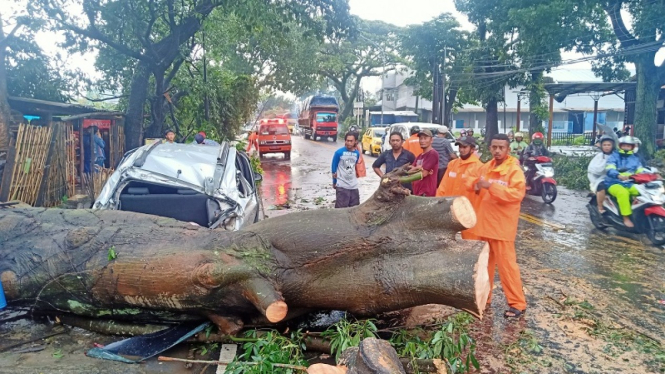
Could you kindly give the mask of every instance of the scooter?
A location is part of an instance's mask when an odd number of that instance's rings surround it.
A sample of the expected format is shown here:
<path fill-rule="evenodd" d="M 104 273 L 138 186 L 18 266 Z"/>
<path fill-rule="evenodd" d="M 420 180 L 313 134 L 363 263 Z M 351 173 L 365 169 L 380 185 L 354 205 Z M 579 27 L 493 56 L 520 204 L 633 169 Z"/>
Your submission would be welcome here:
<path fill-rule="evenodd" d="M 590 214 L 590 218 L 595 227 L 600 230 L 604 230 L 609 227 L 613 227 L 618 230 L 639 234 L 646 234 L 647 238 L 657 247 L 665 244 L 665 205 L 665 188 L 662 180 L 656 180 L 659 176 L 655 174 L 638 174 L 631 176 L 640 195 L 635 197 L 632 203 L 632 216 L 633 228 L 626 227 L 623 223 L 623 217 L 619 214 L 618 204 L 615 198 L 608 193 L 603 203 L 604 213 L 600 214 L 597 207 L 596 195 L 593 194 L 587 206 Z"/>
<path fill-rule="evenodd" d="M 554 175 L 554 169 L 552 165 L 552 161 L 549 157 L 543 156 L 538 156 L 536 157 L 530 157 L 525 160 L 523 168 L 525 175 L 533 174 L 526 182 L 528 186 L 527 193 L 531 195 L 540 195 L 545 203 L 550 204 L 557 198 L 557 183 L 553 177 Z M 535 171 L 531 169 L 535 167 Z"/>

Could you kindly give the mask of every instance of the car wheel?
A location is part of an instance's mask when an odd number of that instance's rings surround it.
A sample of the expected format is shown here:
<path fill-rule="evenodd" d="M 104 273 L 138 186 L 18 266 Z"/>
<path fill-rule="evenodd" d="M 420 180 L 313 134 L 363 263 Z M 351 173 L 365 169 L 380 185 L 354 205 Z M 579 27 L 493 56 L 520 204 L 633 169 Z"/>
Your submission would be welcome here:
<path fill-rule="evenodd" d="M 290 160 L 291 155 L 291 151 L 287 151 L 289 152 L 284 152 L 284 159 L 286 160 Z"/>

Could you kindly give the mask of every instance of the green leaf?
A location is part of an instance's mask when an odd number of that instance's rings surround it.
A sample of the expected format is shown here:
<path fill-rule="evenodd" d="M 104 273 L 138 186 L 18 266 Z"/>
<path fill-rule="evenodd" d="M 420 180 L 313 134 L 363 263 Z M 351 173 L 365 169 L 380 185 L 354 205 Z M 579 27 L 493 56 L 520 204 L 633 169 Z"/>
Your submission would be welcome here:
<path fill-rule="evenodd" d="M 117 257 L 117 255 L 115 251 L 115 246 L 113 246 L 108 249 L 108 261 L 112 261 L 116 259 Z"/>

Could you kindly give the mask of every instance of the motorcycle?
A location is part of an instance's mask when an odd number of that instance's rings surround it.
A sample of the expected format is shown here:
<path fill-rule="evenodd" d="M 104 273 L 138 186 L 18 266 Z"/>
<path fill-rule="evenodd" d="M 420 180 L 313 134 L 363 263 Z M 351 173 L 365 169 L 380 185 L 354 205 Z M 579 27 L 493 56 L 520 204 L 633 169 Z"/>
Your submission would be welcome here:
<path fill-rule="evenodd" d="M 549 157 L 543 156 L 538 156 L 536 157 L 530 157 L 525 160 L 523 168 L 524 172 L 527 177 L 526 183 L 529 188 L 527 189 L 527 193 L 531 195 L 541 196 L 545 203 L 550 204 L 557 198 L 557 183 L 553 177 L 554 175 L 554 170 L 552 165 L 552 161 Z"/>
<path fill-rule="evenodd" d="M 632 214 L 633 228 L 626 227 L 623 223 L 623 218 L 619 212 L 618 204 L 615 198 L 608 193 L 603 203 L 605 211 L 602 215 L 597 208 L 596 194 L 593 194 L 587 206 L 590 214 L 590 218 L 595 227 L 600 230 L 604 230 L 608 227 L 613 227 L 618 230 L 640 234 L 646 234 L 647 238 L 657 247 L 665 244 L 665 205 L 665 188 L 662 180 L 655 180 L 659 177 L 655 174 L 638 174 L 631 176 L 640 195 L 635 197 L 632 203 Z"/>

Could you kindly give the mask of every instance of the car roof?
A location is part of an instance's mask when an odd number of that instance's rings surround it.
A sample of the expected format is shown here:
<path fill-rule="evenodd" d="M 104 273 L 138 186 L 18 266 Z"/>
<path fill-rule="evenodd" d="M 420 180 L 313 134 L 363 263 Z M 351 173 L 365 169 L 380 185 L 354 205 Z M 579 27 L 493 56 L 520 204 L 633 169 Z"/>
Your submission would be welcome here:
<path fill-rule="evenodd" d="M 423 122 L 404 122 L 400 123 L 395 123 L 391 125 L 391 127 L 401 125 L 399 126 L 404 126 L 408 129 L 409 129 L 414 126 L 418 126 L 422 128 L 433 129 L 439 129 L 443 127 L 442 125 L 435 124 Z"/>

